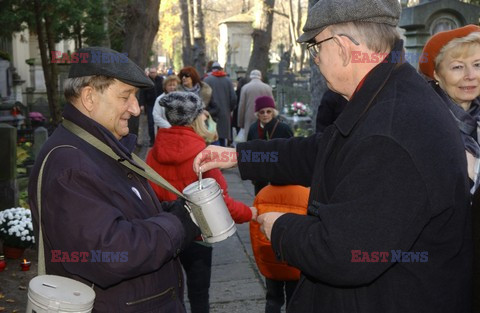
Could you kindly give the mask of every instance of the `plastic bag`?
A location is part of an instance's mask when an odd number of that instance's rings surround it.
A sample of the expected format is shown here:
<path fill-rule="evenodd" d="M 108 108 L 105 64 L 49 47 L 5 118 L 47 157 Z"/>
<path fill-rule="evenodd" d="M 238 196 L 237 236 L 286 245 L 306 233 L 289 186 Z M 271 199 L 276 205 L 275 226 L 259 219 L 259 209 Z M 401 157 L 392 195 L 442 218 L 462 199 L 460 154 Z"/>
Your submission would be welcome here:
<path fill-rule="evenodd" d="M 234 140 L 234 141 L 238 143 L 242 142 L 246 142 L 247 138 L 247 135 L 244 129 L 245 128 L 241 128 Z"/>

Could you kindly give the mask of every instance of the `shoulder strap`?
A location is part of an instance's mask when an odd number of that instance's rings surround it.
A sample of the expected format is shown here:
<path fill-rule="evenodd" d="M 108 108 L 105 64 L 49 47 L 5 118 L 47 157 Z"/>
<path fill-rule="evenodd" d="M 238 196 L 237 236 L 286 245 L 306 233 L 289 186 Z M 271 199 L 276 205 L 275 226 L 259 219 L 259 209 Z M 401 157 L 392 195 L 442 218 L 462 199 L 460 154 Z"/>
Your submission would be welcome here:
<path fill-rule="evenodd" d="M 55 150 L 59 148 L 72 148 L 77 149 L 76 147 L 69 145 L 59 145 L 50 150 L 44 159 L 40 168 L 37 184 L 37 205 L 39 217 L 39 237 L 38 260 L 38 275 L 45 275 L 46 273 L 45 259 L 44 246 L 42 230 L 42 222 L 41 199 L 41 188 L 43 175 L 43 171 L 47 160 L 51 153 Z"/>
<path fill-rule="evenodd" d="M 279 125 L 279 121 L 278 118 L 273 128 L 271 133 L 269 135 L 267 131 L 267 140 L 272 139 L 275 131 L 277 127 L 278 123 Z"/>
<path fill-rule="evenodd" d="M 116 160 L 121 164 L 145 178 L 153 182 L 178 196 L 187 200 L 179 191 L 144 162 L 141 158 L 132 153 L 132 159 L 140 166 L 144 168 L 142 169 L 117 155 L 110 147 L 97 138 L 69 120 L 64 119 L 62 123 L 65 128 L 84 140 L 105 154 Z"/>

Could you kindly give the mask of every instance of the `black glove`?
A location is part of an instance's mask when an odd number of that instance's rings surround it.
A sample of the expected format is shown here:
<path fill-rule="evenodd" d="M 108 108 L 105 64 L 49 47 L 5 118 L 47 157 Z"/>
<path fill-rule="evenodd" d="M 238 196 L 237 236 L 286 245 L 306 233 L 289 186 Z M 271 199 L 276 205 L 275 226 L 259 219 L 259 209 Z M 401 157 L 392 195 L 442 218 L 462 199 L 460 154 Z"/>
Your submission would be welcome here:
<path fill-rule="evenodd" d="M 181 222 L 185 232 L 185 237 L 181 247 L 182 252 L 191 244 L 193 240 L 201 234 L 200 230 L 196 224 L 192 220 L 189 213 L 185 207 L 185 200 L 180 198 L 178 200 L 170 202 L 164 206 L 164 210 L 176 216 Z"/>

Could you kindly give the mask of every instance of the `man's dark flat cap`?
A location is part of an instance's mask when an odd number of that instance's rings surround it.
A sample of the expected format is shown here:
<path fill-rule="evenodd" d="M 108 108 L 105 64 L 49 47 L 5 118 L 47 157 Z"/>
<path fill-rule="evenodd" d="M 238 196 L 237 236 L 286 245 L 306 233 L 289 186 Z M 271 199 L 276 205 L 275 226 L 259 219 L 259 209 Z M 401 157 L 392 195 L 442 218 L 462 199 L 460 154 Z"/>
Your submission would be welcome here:
<path fill-rule="evenodd" d="M 353 22 L 367 22 L 385 24 L 397 27 L 401 11 L 401 6 L 398 0 L 319 0 L 308 12 L 307 20 L 303 29 L 304 33 L 297 40 L 299 43 L 312 41 L 313 38 L 320 33 L 327 27 L 334 24 Z"/>
<path fill-rule="evenodd" d="M 154 87 L 154 85 L 150 78 L 148 78 L 142 69 L 127 57 L 127 53 L 120 53 L 111 49 L 103 47 L 86 47 L 88 48 L 83 48 L 78 51 L 78 62 L 71 64 L 68 77 L 72 78 L 88 76 L 100 75 L 117 79 L 129 85 L 134 86 L 139 88 Z"/>

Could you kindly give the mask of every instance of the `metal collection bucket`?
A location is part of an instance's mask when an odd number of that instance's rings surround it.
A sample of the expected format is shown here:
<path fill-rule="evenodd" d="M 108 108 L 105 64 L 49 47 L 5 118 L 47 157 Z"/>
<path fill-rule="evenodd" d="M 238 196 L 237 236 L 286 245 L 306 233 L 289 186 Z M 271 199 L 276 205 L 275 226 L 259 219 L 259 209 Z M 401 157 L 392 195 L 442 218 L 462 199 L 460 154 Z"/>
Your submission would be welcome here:
<path fill-rule="evenodd" d="M 69 278 L 53 275 L 41 275 L 32 279 L 29 284 L 27 309 L 26 310 L 27 313 L 54 313 L 52 312 L 65 313 L 75 312 L 82 313 L 88 313 L 92 311 L 95 297 L 95 293 L 93 289 L 86 285 L 78 281 Z"/>
<path fill-rule="evenodd" d="M 205 178 L 191 184 L 186 187 L 183 191 L 184 196 L 191 202 L 197 205 L 190 206 L 192 219 L 199 227 L 201 231 L 203 240 L 208 243 L 214 243 L 219 242 L 233 235 L 236 231 L 236 227 L 223 198 L 223 194 L 222 190 L 214 178 Z"/>

